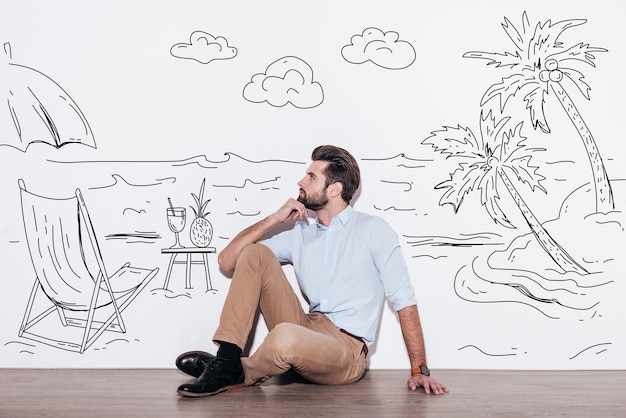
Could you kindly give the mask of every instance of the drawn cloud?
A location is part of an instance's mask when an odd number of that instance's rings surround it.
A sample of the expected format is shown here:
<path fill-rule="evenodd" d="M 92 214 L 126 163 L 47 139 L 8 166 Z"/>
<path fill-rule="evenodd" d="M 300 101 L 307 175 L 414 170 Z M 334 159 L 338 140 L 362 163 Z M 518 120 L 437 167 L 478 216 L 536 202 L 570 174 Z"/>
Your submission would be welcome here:
<path fill-rule="evenodd" d="M 288 56 L 279 59 L 268 66 L 264 73 L 255 74 L 243 90 L 243 97 L 250 102 L 259 103 L 266 102 L 275 107 L 282 107 L 289 103 L 298 108 L 312 108 L 321 104 L 324 98 L 323 89 L 318 82 L 313 81 L 313 70 L 305 61 L 293 56 Z"/>
<path fill-rule="evenodd" d="M 399 34 L 391 31 L 384 32 L 379 29 L 370 27 L 364 30 L 362 34 L 352 36 L 350 44 L 343 47 L 341 51 L 343 58 L 347 61 L 354 64 L 362 64 L 369 61 L 383 68 L 390 69 L 403 69 L 408 67 L 416 60 L 416 52 L 412 45 L 408 42 L 399 40 Z"/>
<path fill-rule="evenodd" d="M 176 58 L 188 59 L 192 59 L 203 64 L 207 64 L 214 60 L 222 60 L 234 58 L 237 54 L 237 49 L 228 45 L 228 41 L 222 37 L 215 38 L 211 34 L 201 31 L 195 31 L 191 34 L 189 43 L 178 43 L 172 46 L 169 53 Z"/>

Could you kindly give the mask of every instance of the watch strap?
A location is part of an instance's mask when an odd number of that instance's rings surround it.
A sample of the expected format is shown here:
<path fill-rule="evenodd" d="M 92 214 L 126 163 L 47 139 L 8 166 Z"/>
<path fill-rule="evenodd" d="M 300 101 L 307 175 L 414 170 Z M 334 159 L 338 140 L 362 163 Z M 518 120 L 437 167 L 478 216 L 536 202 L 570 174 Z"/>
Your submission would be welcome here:
<path fill-rule="evenodd" d="M 417 374 L 422 374 L 426 376 L 430 376 L 430 372 L 428 368 L 429 367 L 423 366 L 419 366 L 421 367 L 413 368 L 411 372 L 412 376 L 419 375 Z"/>

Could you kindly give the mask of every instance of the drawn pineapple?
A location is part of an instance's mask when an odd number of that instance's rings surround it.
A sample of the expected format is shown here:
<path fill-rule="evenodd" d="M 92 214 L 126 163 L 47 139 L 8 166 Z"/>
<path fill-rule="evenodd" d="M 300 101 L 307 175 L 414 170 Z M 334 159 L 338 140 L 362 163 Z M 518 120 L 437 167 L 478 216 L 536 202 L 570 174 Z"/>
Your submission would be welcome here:
<path fill-rule="evenodd" d="M 212 224 L 204 217 L 211 212 L 205 212 L 206 207 L 210 200 L 203 201 L 204 193 L 206 179 L 203 179 L 198 197 L 193 193 L 191 194 L 196 204 L 196 208 L 190 206 L 194 212 L 195 216 L 190 228 L 190 241 L 197 247 L 207 247 L 212 240 L 213 232 Z"/>

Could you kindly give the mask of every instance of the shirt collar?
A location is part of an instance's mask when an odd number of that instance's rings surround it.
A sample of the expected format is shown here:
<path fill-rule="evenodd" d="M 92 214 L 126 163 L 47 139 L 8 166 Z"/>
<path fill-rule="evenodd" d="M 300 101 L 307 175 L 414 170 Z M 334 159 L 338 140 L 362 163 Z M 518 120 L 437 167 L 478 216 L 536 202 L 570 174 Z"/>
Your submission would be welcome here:
<path fill-rule="evenodd" d="M 347 224 L 353 213 L 353 209 L 349 204 L 345 209 L 333 217 L 329 226 L 327 227 L 319 223 L 319 219 L 316 219 L 316 222 L 318 229 L 324 229 L 331 228 L 335 226 L 344 226 Z"/>

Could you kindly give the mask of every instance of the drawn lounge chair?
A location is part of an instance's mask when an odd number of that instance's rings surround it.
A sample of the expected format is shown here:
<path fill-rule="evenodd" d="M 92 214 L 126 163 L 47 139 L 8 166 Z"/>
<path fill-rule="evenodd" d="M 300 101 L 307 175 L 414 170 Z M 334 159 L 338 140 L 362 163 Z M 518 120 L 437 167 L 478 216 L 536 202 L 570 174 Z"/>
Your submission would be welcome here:
<path fill-rule="evenodd" d="M 82 353 L 105 331 L 125 333 L 126 329 L 121 314 L 155 276 L 159 269 L 145 269 L 133 267 L 126 263 L 112 275 L 108 275 L 88 212 L 80 190 L 76 190 L 75 197 L 59 199 L 40 196 L 26 191 L 24 180 L 19 179 L 23 219 L 27 242 L 36 277 L 19 332 L 19 336 L 62 349 Z M 44 329 L 48 335 L 53 334 L 56 326 L 58 335 L 76 333 L 68 341 L 40 334 Z M 63 326 L 56 325 L 53 319 L 44 320 L 56 310 Z M 70 332 L 68 326 L 83 329 Z M 38 296 L 42 292 L 47 297 Z M 34 310 L 43 312 L 36 314 Z"/>

